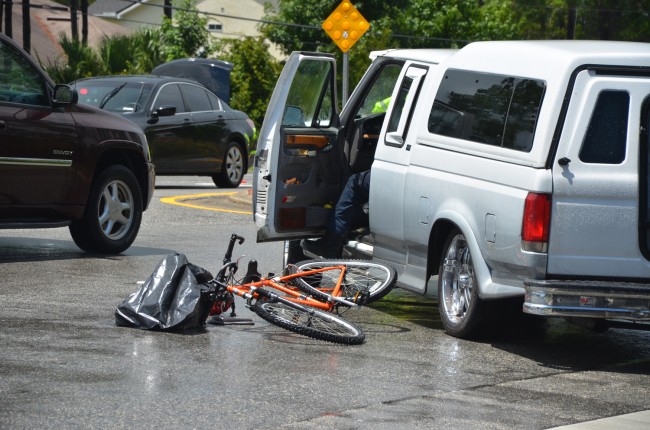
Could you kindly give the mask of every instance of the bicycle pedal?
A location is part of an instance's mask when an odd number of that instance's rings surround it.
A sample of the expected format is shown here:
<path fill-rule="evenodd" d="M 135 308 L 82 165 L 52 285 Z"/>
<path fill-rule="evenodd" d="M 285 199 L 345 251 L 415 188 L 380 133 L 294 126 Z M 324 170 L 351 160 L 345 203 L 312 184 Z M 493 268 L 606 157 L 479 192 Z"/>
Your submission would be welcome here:
<path fill-rule="evenodd" d="M 357 292 L 353 301 L 356 304 L 360 306 L 364 306 L 369 300 L 370 294 L 367 292 L 363 293 L 359 292 Z"/>

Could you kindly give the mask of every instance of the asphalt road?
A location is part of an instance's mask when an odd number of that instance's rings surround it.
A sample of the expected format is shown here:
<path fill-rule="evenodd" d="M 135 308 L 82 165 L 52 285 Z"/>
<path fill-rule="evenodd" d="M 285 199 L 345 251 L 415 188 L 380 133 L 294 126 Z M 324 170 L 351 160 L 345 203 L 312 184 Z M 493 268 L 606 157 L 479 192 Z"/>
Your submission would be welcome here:
<path fill-rule="evenodd" d="M 442 331 L 435 297 L 420 297 L 397 289 L 374 306 L 343 315 L 363 327 L 367 341 L 361 346 L 338 346 L 298 336 L 264 322 L 238 302 L 238 315 L 253 318 L 253 326 L 211 326 L 185 334 L 150 332 L 116 327 L 113 314 L 116 305 L 129 296 L 171 250 L 185 253 L 191 262 L 213 271 L 218 267 L 231 232 L 248 238 L 234 254 L 257 259 L 263 273 L 280 270 L 282 246 L 278 243 L 256 244 L 250 207 L 211 185 L 206 178 L 162 178 L 158 178 L 158 187 L 136 243 L 122 255 L 112 257 L 85 255 L 74 245 L 66 229 L 0 231 L 0 429 L 179 428 L 245 429 L 252 428 L 430 429 L 437 428 L 482 429 L 542 429 L 650 410 L 650 333 L 617 329 L 598 335 L 556 320 L 542 322 L 512 317 L 500 333 L 477 341 L 458 340 Z M 247 191 L 244 185 L 237 194 L 245 200 Z"/>

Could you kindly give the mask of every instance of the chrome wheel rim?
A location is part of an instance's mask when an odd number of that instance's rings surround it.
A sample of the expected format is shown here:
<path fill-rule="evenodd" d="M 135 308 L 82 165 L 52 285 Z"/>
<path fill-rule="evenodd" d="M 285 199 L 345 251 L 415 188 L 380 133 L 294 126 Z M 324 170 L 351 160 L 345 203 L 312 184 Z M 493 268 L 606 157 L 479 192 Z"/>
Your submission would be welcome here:
<path fill-rule="evenodd" d="M 469 248 L 463 234 L 459 234 L 454 237 L 449 246 L 446 253 L 443 267 L 441 283 L 441 293 L 440 302 L 449 321 L 454 324 L 460 324 L 466 316 L 472 303 L 472 294 L 475 287 L 476 289 L 476 279 Z"/>
<path fill-rule="evenodd" d="M 124 181 L 115 180 L 108 183 L 100 196 L 98 208 L 98 217 L 99 225 L 105 237 L 111 240 L 118 240 L 126 235 L 134 219 L 135 214 L 134 207 L 134 199 L 131 191 Z"/>
<path fill-rule="evenodd" d="M 225 170 L 228 177 L 231 183 L 235 184 L 243 177 L 243 173 L 244 163 L 243 156 L 241 152 L 237 146 L 231 147 L 226 155 L 226 159 L 225 161 L 226 165 Z"/>

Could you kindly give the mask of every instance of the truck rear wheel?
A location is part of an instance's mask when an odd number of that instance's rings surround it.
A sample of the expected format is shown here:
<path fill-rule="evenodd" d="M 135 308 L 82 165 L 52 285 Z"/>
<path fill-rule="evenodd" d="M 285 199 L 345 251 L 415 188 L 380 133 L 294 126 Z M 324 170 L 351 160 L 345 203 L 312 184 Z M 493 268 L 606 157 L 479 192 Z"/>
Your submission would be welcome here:
<path fill-rule="evenodd" d="M 438 279 L 438 289 L 439 309 L 442 322 L 446 332 L 452 336 L 462 338 L 473 337 L 484 317 L 484 307 L 478 295 L 478 287 L 471 255 L 469 247 L 465 237 L 459 230 L 453 229 L 446 242 L 440 263 Z"/>

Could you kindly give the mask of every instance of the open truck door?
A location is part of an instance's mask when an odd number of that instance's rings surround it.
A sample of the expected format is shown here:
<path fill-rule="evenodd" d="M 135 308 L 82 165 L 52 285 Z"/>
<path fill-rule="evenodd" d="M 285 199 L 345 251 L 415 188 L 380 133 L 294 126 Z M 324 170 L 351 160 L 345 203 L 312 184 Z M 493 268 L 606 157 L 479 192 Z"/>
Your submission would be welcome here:
<path fill-rule="evenodd" d="M 337 109 L 335 83 L 336 64 L 333 55 L 295 52 L 290 55 L 279 78 L 271 98 L 259 136 L 254 169 L 253 202 L 258 242 L 318 236 L 323 234 L 345 178 L 346 159 L 341 144 L 336 144 L 340 122 Z"/>

